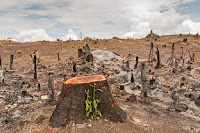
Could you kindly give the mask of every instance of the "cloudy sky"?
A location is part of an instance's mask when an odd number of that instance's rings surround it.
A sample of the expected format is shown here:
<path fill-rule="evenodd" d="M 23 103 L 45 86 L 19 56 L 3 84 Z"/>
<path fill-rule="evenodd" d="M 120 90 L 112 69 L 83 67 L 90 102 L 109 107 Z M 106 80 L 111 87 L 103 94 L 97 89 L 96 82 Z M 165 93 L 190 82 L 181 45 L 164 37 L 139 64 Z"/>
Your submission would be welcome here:
<path fill-rule="evenodd" d="M 133 38 L 139 38 L 144 37 L 149 33 L 151 29 L 156 33 L 160 35 L 187 33 L 196 33 L 200 31 L 200 0 L 58 0 L 1 0 L 0 9 L 0 39 L 11 37 L 15 38 L 18 41 L 24 42 L 29 41 L 48 40 L 52 41 L 58 39 L 66 40 L 70 38 L 75 39 L 80 39 L 80 32 L 82 32 L 83 38 L 87 36 L 94 38 L 111 38 L 115 36 L 122 38 L 132 37 Z"/>

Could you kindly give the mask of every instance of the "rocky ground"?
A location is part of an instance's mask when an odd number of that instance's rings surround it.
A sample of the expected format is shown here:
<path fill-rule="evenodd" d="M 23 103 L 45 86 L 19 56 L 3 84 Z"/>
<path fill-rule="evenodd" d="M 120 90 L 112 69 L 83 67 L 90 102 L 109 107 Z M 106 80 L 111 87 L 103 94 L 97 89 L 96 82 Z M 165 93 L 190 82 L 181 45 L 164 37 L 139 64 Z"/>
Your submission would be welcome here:
<path fill-rule="evenodd" d="M 200 66 L 199 54 L 200 40 L 189 34 L 190 35 L 176 35 L 156 37 L 140 39 L 103 39 L 76 41 L 68 41 L 50 42 L 46 41 L 26 43 L 0 41 L 0 53 L 3 69 L 5 75 L 4 79 L 5 83 L 0 83 L 0 131 L 3 132 L 91 132 L 159 132 L 200 132 Z M 55 104 L 62 87 L 63 81 L 72 77 L 90 75 L 95 75 L 100 74 L 106 76 L 110 85 L 112 93 L 120 107 L 127 113 L 128 118 L 126 122 L 120 123 L 111 122 L 105 119 L 99 118 L 95 121 L 90 120 L 82 124 L 71 125 L 64 128 L 52 128 L 48 126 L 50 117 L 55 108 Z M 148 94 L 147 100 L 141 99 L 141 64 L 143 61 L 146 65 L 146 71 Z M 54 78 L 55 100 L 52 104 L 45 104 L 48 97 L 48 74 L 54 72 Z M 93 63 L 85 62 L 83 58 L 78 56 L 78 49 L 82 48 L 86 42 L 89 46 L 94 57 Z M 40 57 L 40 63 L 37 64 L 37 72 L 38 80 L 33 80 L 33 71 L 31 71 L 32 61 L 30 54 L 38 50 Z M 157 62 L 156 51 L 157 46 L 160 53 L 161 67 L 156 70 L 155 67 Z M 151 43 L 152 41 L 154 45 L 152 60 L 153 58 L 153 63 L 148 63 Z M 10 72 L 10 54 L 14 55 L 14 70 Z M 175 52 L 174 64 L 171 64 L 171 54 L 173 42 L 175 46 L 174 54 Z M 133 68 L 136 62 L 136 56 L 140 57 L 137 68 Z M 181 59 L 181 47 L 183 47 L 183 53 L 184 65 Z M 60 56 L 60 61 L 58 61 L 57 52 Z M 130 82 L 133 74 L 134 82 Z M 125 64 L 129 60 L 129 67 Z M 194 52 L 194 61 L 191 58 Z M 76 71 L 72 70 L 75 65 Z M 183 40 L 187 37 L 187 41 Z"/>

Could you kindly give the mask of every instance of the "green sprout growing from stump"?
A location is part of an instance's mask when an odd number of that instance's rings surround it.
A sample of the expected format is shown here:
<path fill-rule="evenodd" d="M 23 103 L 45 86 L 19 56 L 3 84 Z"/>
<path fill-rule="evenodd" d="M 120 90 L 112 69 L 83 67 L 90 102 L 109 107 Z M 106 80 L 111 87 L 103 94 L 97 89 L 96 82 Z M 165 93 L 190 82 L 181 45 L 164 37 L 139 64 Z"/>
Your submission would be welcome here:
<path fill-rule="evenodd" d="M 86 117 L 89 117 L 89 114 L 92 113 L 93 115 L 94 120 L 96 120 L 96 116 L 98 115 L 101 116 L 101 114 L 99 110 L 98 109 L 98 104 L 99 104 L 101 100 L 95 99 L 95 91 L 97 91 L 104 92 L 100 89 L 96 89 L 96 83 L 93 84 L 95 85 L 89 85 L 92 86 L 94 88 L 93 93 L 93 101 L 89 101 L 89 96 L 90 98 L 89 94 L 89 90 L 86 91 L 85 89 L 85 92 L 87 96 L 85 103 L 86 105 L 85 112 L 86 110 Z"/>

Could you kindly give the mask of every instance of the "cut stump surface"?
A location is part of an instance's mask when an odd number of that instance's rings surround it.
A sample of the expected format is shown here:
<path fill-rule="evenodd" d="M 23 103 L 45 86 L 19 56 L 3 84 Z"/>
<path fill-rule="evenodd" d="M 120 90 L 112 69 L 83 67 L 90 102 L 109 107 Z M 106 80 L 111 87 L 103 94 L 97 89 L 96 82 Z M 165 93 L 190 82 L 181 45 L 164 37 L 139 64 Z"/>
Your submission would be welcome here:
<path fill-rule="evenodd" d="M 97 99 L 101 101 L 98 105 L 98 109 L 101 113 L 102 114 L 102 118 L 109 119 L 110 121 L 117 122 L 122 122 L 126 121 L 127 117 L 126 113 L 118 106 L 111 94 L 109 86 L 105 76 L 99 75 L 95 75 L 93 76 L 75 77 L 64 82 L 61 92 L 59 96 L 58 102 L 54 111 L 50 119 L 50 126 L 53 127 L 60 127 L 65 126 L 73 122 L 77 124 L 81 124 L 82 123 L 87 119 L 86 115 L 85 106 L 86 108 L 85 101 L 87 97 L 85 91 L 89 90 L 89 101 L 92 101 L 93 97 L 93 93 L 94 89 L 91 85 L 94 85 L 96 82 L 96 89 L 101 89 L 102 91 L 103 92 L 99 91 L 96 90 L 95 95 L 95 99 Z M 92 112 L 89 117 L 90 119 L 92 115 Z"/>

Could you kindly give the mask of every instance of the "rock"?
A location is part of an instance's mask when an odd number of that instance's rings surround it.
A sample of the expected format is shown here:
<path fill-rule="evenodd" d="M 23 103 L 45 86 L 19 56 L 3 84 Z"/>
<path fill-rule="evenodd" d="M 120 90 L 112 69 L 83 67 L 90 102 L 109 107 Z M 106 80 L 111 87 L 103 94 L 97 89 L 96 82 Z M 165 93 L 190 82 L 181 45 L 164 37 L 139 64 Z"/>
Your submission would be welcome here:
<path fill-rule="evenodd" d="M 200 107 L 200 96 L 195 100 L 195 104 L 199 107 Z"/>
<path fill-rule="evenodd" d="M 120 90 L 124 90 L 124 85 L 120 85 Z"/>
<path fill-rule="evenodd" d="M 138 101 L 137 100 L 137 99 L 135 95 L 133 93 L 128 99 L 127 97 L 127 101 L 132 102 Z"/>
<path fill-rule="evenodd" d="M 6 105 L 5 108 L 5 110 L 12 109 L 17 107 L 17 105 Z"/>
<path fill-rule="evenodd" d="M 8 115 L 4 121 L 5 124 L 9 124 L 8 123 L 12 122 L 12 118 L 9 116 Z"/>
<path fill-rule="evenodd" d="M 85 124 L 76 124 L 76 127 L 79 128 L 84 128 L 85 126 Z"/>
<path fill-rule="evenodd" d="M 89 125 L 88 123 L 88 127 L 92 127 L 92 126 L 91 122 Z"/>
<path fill-rule="evenodd" d="M 45 100 L 49 97 L 46 95 L 45 95 L 41 96 L 42 101 L 43 100 Z"/>
<path fill-rule="evenodd" d="M 16 110 L 13 114 L 13 118 L 17 118 L 21 117 L 22 113 L 22 111 L 18 110 Z"/>
<path fill-rule="evenodd" d="M 18 103 L 24 103 L 25 102 L 25 98 L 21 96 L 18 96 Z"/>
<path fill-rule="evenodd" d="M 25 97 L 27 95 L 27 91 L 22 91 L 21 93 L 21 97 Z"/>
<path fill-rule="evenodd" d="M 191 76 L 195 78 L 200 78 L 200 74 L 197 73 L 195 69 L 192 69 L 190 73 Z"/>
<path fill-rule="evenodd" d="M 180 103 L 176 103 L 175 106 L 175 111 L 180 112 L 186 112 L 188 110 L 188 106 L 185 104 Z"/>
<path fill-rule="evenodd" d="M 39 124 L 42 123 L 45 117 L 42 115 L 41 115 L 37 117 L 35 121 L 38 125 Z"/>
<path fill-rule="evenodd" d="M 184 37 L 183 42 L 187 42 L 187 38 L 185 38 Z"/>

